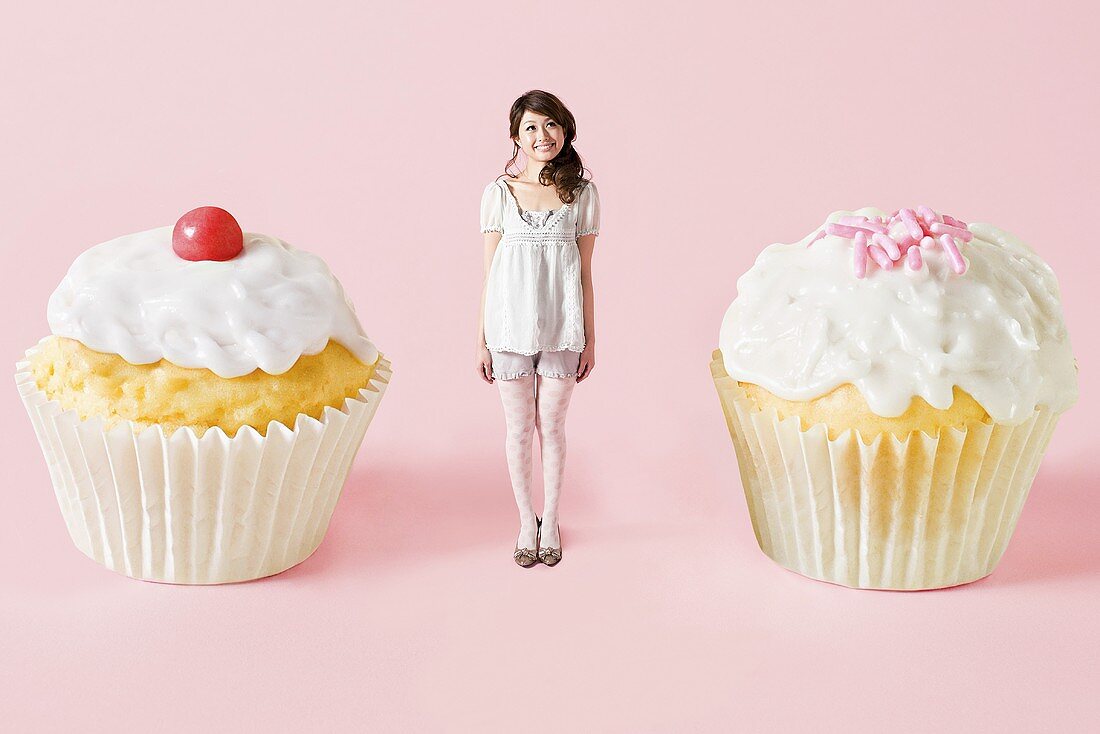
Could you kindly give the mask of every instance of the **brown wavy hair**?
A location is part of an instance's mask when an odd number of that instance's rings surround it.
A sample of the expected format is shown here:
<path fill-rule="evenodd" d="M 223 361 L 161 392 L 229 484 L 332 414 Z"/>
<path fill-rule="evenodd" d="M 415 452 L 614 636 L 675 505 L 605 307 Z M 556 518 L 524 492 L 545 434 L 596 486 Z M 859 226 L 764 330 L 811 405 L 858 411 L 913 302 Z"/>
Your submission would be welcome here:
<path fill-rule="evenodd" d="M 553 185 L 560 200 L 567 204 L 575 201 L 577 195 L 590 179 L 579 154 L 573 144 L 576 138 L 576 122 L 573 115 L 556 95 L 542 90 L 529 90 L 514 101 L 509 114 L 509 136 L 513 139 L 514 147 L 513 155 L 505 167 L 505 174 L 514 179 L 518 176 L 510 171 L 516 164 L 521 149 L 516 139 L 519 135 L 519 127 L 525 111 L 529 110 L 552 119 L 564 128 L 564 142 L 562 148 L 554 158 L 546 163 L 539 176 L 539 182 L 544 185 Z"/>

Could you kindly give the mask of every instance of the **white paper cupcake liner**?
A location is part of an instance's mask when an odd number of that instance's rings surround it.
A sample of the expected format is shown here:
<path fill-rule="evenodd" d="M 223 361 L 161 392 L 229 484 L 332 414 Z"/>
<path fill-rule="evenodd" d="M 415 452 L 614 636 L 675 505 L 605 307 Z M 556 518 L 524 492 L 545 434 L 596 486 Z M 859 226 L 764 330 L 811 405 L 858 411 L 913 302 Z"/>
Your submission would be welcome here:
<path fill-rule="evenodd" d="M 970 582 L 991 574 L 1006 548 L 1059 416 L 1044 407 L 1023 423 L 1014 426 L 977 423 L 962 429 L 944 429 L 935 437 L 917 431 L 904 440 L 883 433 L 868 445 L 851 429 L 832 440 L 821 423 L 803 431 L 797 416 L 781 420 L 774 409 L 758 411 L 724 370 L 718 354 L 711 368 L 735 448 L 752 524 L 761 550 L 780 565 L 809 577 L 850 587 L 905 590 L 941 588 Z"/>
<path fill-rule="evenodd" d="M 358 448 L 383 395 L 392 373 L 389 362 L 381 357 L 370 382 L 357 399 L 346 399 L 342 410 L 326 406 L 319 420 L 300 413 L 293 428 L 272 421 L 263 437 L 252 427 L 241 428 L 231 439 L 219 428 L 207 430 L 200 439 L 187 427 L 166 436 L 159 425 L 139 431 L 127 420 L 107 430 L 101 418 L 81 420 L 73 410 L 66 411 L 36 386 L 28 361 L 38 347 L 26 351 L 28 360 L 17 363 L 16 382 L 42 448 L 63 517 L 76 547 L 102 565 L 136 579 L 185 584 L 210 584 L 243 581 L 276 574 L 305 560 L 320 544 Z"/>

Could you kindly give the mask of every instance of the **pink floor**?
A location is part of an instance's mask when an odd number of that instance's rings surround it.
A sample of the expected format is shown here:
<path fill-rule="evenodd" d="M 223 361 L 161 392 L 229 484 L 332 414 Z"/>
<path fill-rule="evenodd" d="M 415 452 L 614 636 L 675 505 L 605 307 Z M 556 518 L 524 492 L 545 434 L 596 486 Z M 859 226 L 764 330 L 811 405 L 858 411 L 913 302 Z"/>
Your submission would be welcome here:
<path fill-rule="evenodd" d="M 306 563 L 268 580 L 222 587 L 180 587 L 136 582 L 103 570 L 71 547 L 45 482 L 45 468 L 34 460 L 11 465 L 10 486 L 35 495 L 18 518 L 4 517 L 5 542 L 23 555 L 5 558 L 4 692 L 22 720 L 68 726 L 93 711 L 96 721 L 138 725 L 170 720 L 183 728 L 217 720 L 224 727 L 325 729 L 367 721 L 391 730 L 554 730 L 575 723 L 606 731 L 721 731 L 733 720 L 741 730 L 787 729 L 844 730 L 852 720 L 909 731 L 1000 724 L 1025 730 L 1071 727 L 1094 704 L 1100 555 L 1093 528 L 1100 509 L 1097 470 L 1064 460 L 1044 466 L 1003 563 L 991 577 L 966 587 L 925 593 L 855 591 L 807 580 L 774 565 L 755 546 L 716 401 L 698 416 L 700 427 L 684 436 L 697 449 L 651 446 L 631 457 L 584 414 L 596 413 L 595 399 L 579 391 L 561 565 L 521 570 L 509 559 L 515 526 L 497 436 L 474 437 L 463 451 L 422 459 L 398 455 L 391 434 L 410 389 L 395 380 L 321 548 Z M 32 452 L 27 429 L 13 432 L 21 449 Z M 602 446 L 620 457 L 615 463 L 597 458 Z"/>

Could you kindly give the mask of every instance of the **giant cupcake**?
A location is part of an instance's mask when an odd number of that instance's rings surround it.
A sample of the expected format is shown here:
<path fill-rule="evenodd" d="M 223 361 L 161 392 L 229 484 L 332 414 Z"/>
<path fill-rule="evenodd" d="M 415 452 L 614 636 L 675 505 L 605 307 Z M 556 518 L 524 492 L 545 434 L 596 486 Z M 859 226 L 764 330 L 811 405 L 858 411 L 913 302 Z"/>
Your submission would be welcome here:
<path fill-rule="evenodd" d="M 204 207 L 185 214 L 176 224 L 114 239 L 82 252 L 50 299 L 47 312 L 51 332 L 17 366 L 17 384 L 45 456 L 61 510 L 76 547 L 101 564 L 134 578 L 179 583 L 217 583 L 249 580 L 278 573 L 306 559 L 321 543 L 350 467 L 391 375 L 389 364 L 367 338 L 338 280 L 321 259 L 270 236 L 243 232 L 230 214 L 215 207 Z"/>
<path fill-rule="evenodd" d="M 871 208 L 836 212 L 800 242 L 767 246 L 737 284 L 737 295 L 725 316 L 710 366 L 733 441 L 754 531 L 762 551 L 782 566 L 812 578 L 858 588 L 927 589 L 967 583 L 991 574 L 1006 548 L 1058 418 L 1077 398 L 1076 369 L 1062 313 L 1058 284 L 1050 267 L 1019 239 L 989 224 L 971 224 L 925 207 L 886 212 Z"/>

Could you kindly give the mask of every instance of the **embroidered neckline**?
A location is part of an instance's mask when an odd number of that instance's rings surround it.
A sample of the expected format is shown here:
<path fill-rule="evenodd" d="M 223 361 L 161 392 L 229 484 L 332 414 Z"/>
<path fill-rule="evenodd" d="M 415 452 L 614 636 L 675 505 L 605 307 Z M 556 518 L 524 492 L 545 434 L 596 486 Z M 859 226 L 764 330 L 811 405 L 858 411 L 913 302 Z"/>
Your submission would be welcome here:
<path fill-rule="evenodd" d="M 532 225 L 524 216 L 524 211 L 518 201 L 507 182 L 502 179 L 498 179 L 498 182 L 505 190 L 506 195 L 511 198 L 515 210 L 524 226 L 532 230 L 537 231 L 549 229 L 553 224 L 557 224 L 557 220 L 561 219 L 562 215 L 572 207 L 573 203 L 564 203 L 556 210 L 540 210 L 527 213 L 541 213 L 550 211 L 550 214 L 542 225 L 538 226 Z"/>
<path fill-rule="evenodd" d="M 538 211 L 526 210 L 520 214 L 529 224 L 536 228 L 540 228 L 544 227 L 546 223 L 556 210 L 546 210 Z"/>

